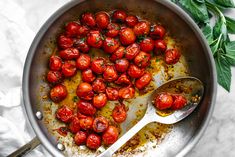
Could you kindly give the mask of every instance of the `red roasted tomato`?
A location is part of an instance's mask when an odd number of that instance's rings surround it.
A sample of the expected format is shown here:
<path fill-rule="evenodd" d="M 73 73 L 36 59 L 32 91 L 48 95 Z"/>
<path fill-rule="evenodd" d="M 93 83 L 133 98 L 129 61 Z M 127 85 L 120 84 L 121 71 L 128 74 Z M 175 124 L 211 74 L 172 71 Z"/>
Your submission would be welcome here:
<path fill-rule="evenodd" d="M 110 145 L 116 142 L 118 138 L 119 134 L 119 132 L 117 128 L 113 126 L 109 126 L 105 132 L 103 133 L 102 138 L 103 141 L 105 145 Z"/>
<path fill-rule="evenodd" d="M 117 47 L 118 48 L 120 44 L 119 44 L 118 40 L 115 39 L 110 37 L 106 37 L 103 43 L 103 50 L 108 53 L 113 53 L 116 49 L 117 51 Z"/>
<path fill-rule="evenodd" d="M 80 121 L 78 117 L 73 117 L 71 123 L 69 124 L 69 128 L 72 133 L 76 134 L 80 129 Z"/>
<path fill-rule="evenodd" d="M 106 65 L 105 67 L 105 62 L 104 58 L 96 58 L 98 59 L 94 59 L 91 64 L 91 67 L 92 71 L 96 73 L 97 74 L 102 74 L 104 72 Z"/>
<path fill-rule="evenodd" d="M 151 74 L 148 72 L 145 73 L 145 74 L 135 81 L 135 84 L 136 88 L 141 89 L 145 88 L 150 82 L 151 82 L 152 78 Z"/>
<path fill-rule="evenodd" d="M 133 30 L 136 36 L 141 36 L 148 35 L 150 31 L 150 23 L 146 21 L 142 21 L 138 23 L 134 26 Z"/>
<path fill-rule="evenodd" d="M 129 45 L 126 49 L 125 57 L 129 60 L 130 60 L 134 59 L 136 55 L 140 52 L 140 46 L 136 43 Z"/>
<path fill-rule="evenodd" d="M 110 19 L 109 15 L 105 12 L 101 11 L 101 12 L 96 13 L 95 18 L 97 26 L 102 29 L 106 29 L 109 23 L 110 23 Z"/>
<path fill-rule="evenodd" d="M 96 25 L 96 23 L 94 15 L 91 13 L 84 13 L 81 18 L 81 22 L 86 25 L 90 27 L 95 27 Z"/>
<path fill-rule="evenodd" d="M 80 84 L 79 84 L 76 91 L 77 96 L 82 99 L 87 100 L 92 100 L 92 99 L 94 95 L 94 91 L 93 93 L 92 86 L 88 83 L 84 82 Z"/>
<path fill-rule="evenodd" d="M 163 27 L 159 25 L 154 25 L 151 30 L 150 35 L 153 39 L 163 39 L 164 36 L 166 32 L 164 27 Z"/>
<path fill-rule="evenodd" d="M 92 71 L 91 69 L 87 69 L 83 71 L 82 70 L 81 76 L 82 74 L 82 80 L 85 82 L 91 83 L 92 82 L 96 79 L 96 77 Z"/>
<path fill-rule="evenodd" d="M 114 101 L 118 100 L 119 96 L 118 98 L 118 90 L 116 88 L 108 87 L 106 89 L 106 93 L 108 100 L 113 101 Z"/>
<path fill-rule="evenodd" d="M 125 21 L 128 27 L 133 27 L 139 22 L 137 17 L 133 15 L 130 15 L 126 17 Z"/>
<path fill-rule="evenodd" d="M 81 54 L 77 60 L 76 61 L 76 67 L 81 70 L 84 70 L 90 67 L 91 59 L 89 55 L 85 54 Z"/>
<path fill-rule="evenodd" d="M 151 55 L 148 53 L 142 51 L 138 54 L 137 55 L 134 59 L 135 66 L 136 64 L 138 67 L 143 68 L 147 67 L 150 63 Z"/>
<path fill-rule="evenodd" d="M 126 12 L 122 10 L 116 10 L 113 14 L 112 18 L 114 22 L 123 23 L 125 20 L 127 16 Z"/>
<path fill-rule="evenodd" d="M 78 36 L 81 37 L 86 37 L 87 33 L 88 35 L 89 29 L 87 26 L 81 26 L 78 31 Z"/>
<path fill-rule="evenodd" d="M 140 42 L 140 49 L 145 52 L 149 52 L 153 50 L 154 48 L 154 43 L 153 39 L 152 39 L 148 37 L 146 38 Z"/>
<path fill-rule="evenodd" d="M 70 22 L 66 25 L 65 29 L 66 31 L 66 35 L 70 37 L 77 37 L 75 36 L 79 35 L 79 30 L 81 26 L 76 22 Z"/>
<path fill-rule="evenodd" d="M 126 110 L 125 105 L 121 104 L 122 105 L 116 105 L 112 112 L 112 116 L 115 122 L 120 123 L 124 122 L 126 120 L 127 114 Z"/>
<path fill-rule="evenodd" d="M 90 102 L 82 100 L 80 100 L 77 104 L 78 111 L 82 113 L 83 114 L 90 116 L 94 115 L 96 113 L 96 109 Z"/>
<path fill-rule="evenodd" d="M 134 97 L 135 93 L 135 89 L 133 87 L 129 86 L 128 87 L 124 87 L 120 89 L 118 93 L 118 97 L 122 99 L 130 99 Z"/>
<path fill-rule="evenodd" d="M 58 39 L 58 45 L 60 48 L 65 49 L 69 48 L 73 46 L 73 40 L 71 38 L 67 37 L 66 37 L 63 35 L 61 35 Z"/>
<path fill-rule="evenodd" d="M 113 52 L 111 56 L 110 55 L 110 60 L 113 62 L 119 59 L 123 58 L 123 57 L 125 53 L 125 47 L 121 46 L 114 52 Z"/>
<path fill-rule="evenodd" d="M 108 82 L 112 82 L 116 80 L 118 77 L 117 71 L 116 70 L 114 66 L 112 65 L 107 65 L 105 70 L 103 74 L 103 76 L 104 80 Z"/>
<path fill-rule="evenodd" d="M 160 40 L 156 40 L 154 44 L 155 47 L 154 52 L 156 55 L 162 54 L 162 53 L 166 51 L 167 47 L 167 46 L 164 40 L 158 39 Z"/>
<path fill-rule="evenodd" d="M 125 46 L 129 45 L 134 43 L 136 39 L 136 37 L 133 30 L 130 28 L 122 28 L 119 33 L 120 38 L 120 42 Z"/>
<path fill-rule="evenodd" d="M 171 95 L 167 93 L 162 93 L 160 94 L 155 98 L 154 103 L 155 107 L 159 109 L 159 110 L 163 110 L 171 108 L 173 104 L 173 99 Z"/>
<path fill-rule="evenodd" d="M 64 85 L 60 84 L 58 85 L 57 85 L 50 90 L 50 97 L 52 101 L 57 103 L 60 102 L 65 99 L 68 93 L 66 87 Z"/>
<path fill-rule="evenodd" d="M 99 135 L 93 133 L 91 134 L 87 137 L 86 144 L 86 146 L 91 149 L 96 149 L 100 147 L 101 143 L 101 139 Z"/>
<path fill-rule="evenodd" d="M 122 84 L 129 85 L 131 84 L 131 82 L 129 78 L 126 73 L 121 74 L 120 77 L 114 82 L 117 84 L 124 85 Z"/>
<path fill-rule="evenodd" d="M 78 146 L 82 144 L 86 143 L 87 135 L 87 133 L 83 131 L 78 131 L 74 137 L 74 140 L 75 144 L 79 145 Z"/>
<path fill-rule="evenodd" d="M 107 27 L 106 34 L 105 35 L 109 37 L 113 38 L 117 36 L 118 36 L 120 28 L 118 24 L 114 23 L 109 23 L 109 25 Z"/>
<path fill-rule="evenodd" d="M 141 77 L 144 73 L 145 69 L 144 71 L 144 68 L 140 68 L 137 66 L 133 64 L 132 63 L 129 67 L 127 72 L 130 77 L 133 78 L 137 78 Z"/>
<path fill-rule="evenodd" d="M 68 49 L 61 50 L 59 53 L 59 54 L 62 59 L 69 60 L 78 58 L 80 53 L 78 49 L 74 48 L 66 48 Z"/>
<path fill-rule="evenodd" d="M 103 132 L 108 128 L 109 124 L 108 120 L 105 118 L 101 116 L 100 117 L 96 117 L 93 122 L 93 125 L 92 126 L 94 131 L 98 133 L 102 133 Z"/>
<path fill-rule="evenodd" d="M 62 65 L 62 61 L 60 57 L 56 56 L 51 56 L 49 62 L 49 66 L 50 70 L 57 71 L 59 71 L 61 69 Z"/>
<path fill-rule="evenodd" d="M 177 49 L 170 49 L 166 51 L 165 54 L 165 62 L 168 64 L 174 64 L 178 62 L 180 58 L 181 54 L 180 53 Z"/>
<path fill-rule="evenodd" d="M 86 116 L 88 117 L 81 118 L 79 122 L 81 123 L 79 123 L 81 128 L 81 129 L 85 130 L 89 130 L 92 129 L 93 119 L 92 117 Z"/>
<path fill-rule="evenodd" d="M 173 95 L 173 97 L 174 101 L 172 107 L 171 105 L 171 109 L 176 110 L 182 109 L 187 103 L 187 99 L 182 95 Z"/>
<path fill-rule="evenodd" d="M 90 31 L 87 36 L 87 44 L 92 47 L 97 48 L 103 47 L 102 46 L 103 43 L 101 33 L 98 31 L 93 31 L 95 30 L 91 31 Z"/>
<path fill-rule="evenodd" d="M 71 121 L 71 119 L 73 116 L 73 111 L 69 108 L 66 106 L 64 106 L 60 108 L 56 111 L 56 118 L 63 122 L 67 123 Z"/>
<path fill-rule="evenodd" d="M 65 77 L 71 77 L 75 75 L 76 73 L 76 62 L 72 60 L 68 60 L 67 62 L 66 60 L 62 66 L 62 72 Z"/>
<path fill-rule="evenodd" d="M 129 61 L 127 59 L 123 58 L 123 59 L 116 60 L 115 65 L 115 67 L 118 72 L 126 72 L 129 66 Z"/>
<path fill-rule="evenodd" d="M 74 42 L 74 47 L 75 47 L 80 51 L 84 53 L 88 53 L 90 49 L 87 43 L 85 38 L 80 38 L 82 39 L 76 39 Z"/>
<path fill-rule="evenodd" d="M 47 80 L 49 83 L 56 84 L 60 83 L 62 80 L 62 73 L 59 71 L 49 71 L 47 74 Z"/>
<path fill-rule="evenodd" d="M 104 93 L 106 88 L 106 85 L 103 78 L 97 78 L 92 84 L 93 91 L 97 93 Z"/>
<path fill-rule="evenodd" d="M 107 98 L 106 94 L 102 93 L 97 94 L 99 95 L 94 96 L 93 101 L 93 105 L 97 108 L 101 108 L 105 106 L 107 102 Z"/>

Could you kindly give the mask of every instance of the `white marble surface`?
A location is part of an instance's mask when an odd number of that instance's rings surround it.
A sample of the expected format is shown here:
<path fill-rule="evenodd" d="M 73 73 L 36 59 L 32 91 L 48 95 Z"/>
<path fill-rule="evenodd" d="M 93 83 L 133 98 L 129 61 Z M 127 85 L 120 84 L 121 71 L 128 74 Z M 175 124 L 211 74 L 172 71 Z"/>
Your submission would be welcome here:
<path fill-rule="evenodd" d="M 69 0 L 0 0 L 0 44 L 4 51 L 5 52 L 0 52 L 0 120 L 4 117 L 6 122 L 17 121 L 25 123 L 23 112 L 21 112 L 21 106 L 17 106 L 17 102 L 19 102 L 19 98 L 17 97 L 13 99 L 5 99 L 11 97 L 11 90 L 16 90 L 20 87 L 21 83 L 22 69 L 26 53 L 35 34 L 50 15 Z M 218 94 L 214 112 L 208 128 L 200 141 L 187 156 L 190 157 L 200 157 L 204 156 L 211 157 L 220 157 L 222 156 L 231 157 L 235 156 L 235 101 L 235 78 L 233 77 L 232 81 L 231 92 L 228 93 L 220 87 L 218 85 Z M 9 124 L 8 129 L 13 131 L 13 133 L 9 136 L 17 136 L 20 142 L 16 142 L 14 146 L 9 146 L 9 149 L 4 149 L 5 154 L 1 148 L 3 139 L 0 138 L 0 157 L 5 156 L 16 147 L 29 141 L 33 134 L 30 130 L 28 130 L 29 134 L 25 135 L 23 134 L 15 133 L 13 129 L 21 131 L 25 129 L 21 125 L 15 126 L 10 126 Z M 20 119 L 13 116 L 7 116 L 6 113 L 14 115 L 13 114 L 17 113 Z M 235 10 L 228 13 L 234 17 L 235 17 Z M 235 76 L 235 69 L 233 66 L 232 71 L 233 76 Z M 39 154 L 35 156 L 49 156 L 47 155 Z M 4 124 L 5 123 L 0 123 L 0 129 Z M 41 147 L 38 151 L 44 152 Z M 17 16 L 13 15 L 16 11 Z M 5 58 L 9 58 L 6 62 Z M 8 112 L 3 112 L 4 109 Z M 5 71 L 11 72 L 9 74 Z M 19 30 L 15 29 L 19 27 Z M 0 136 L 1 134 L 1 128 L 0 130 Z"/>

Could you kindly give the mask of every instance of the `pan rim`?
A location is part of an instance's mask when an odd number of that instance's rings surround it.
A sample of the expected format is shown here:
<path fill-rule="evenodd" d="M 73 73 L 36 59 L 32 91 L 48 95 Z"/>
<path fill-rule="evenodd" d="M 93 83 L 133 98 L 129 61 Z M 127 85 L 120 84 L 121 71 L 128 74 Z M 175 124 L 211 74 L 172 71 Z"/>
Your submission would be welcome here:
<path fill-rule="evenodd" d="M 23 97 L 23 101 L 27 116 L 31 124 L 36 135 L 47 150 L 49 152 L 55 156 L 59 157 L 63 157 L 64 155 L 52 145 L 45 135 L 41 130 L 37 123 L 36 117 L 30 104 L 29 89 L 29 77 L 31 64 L 38 45 L 46 32 L 53 23 L 63 14 L 70 9 L 76 5 L 85 1 L 86 0 L 79 0 L 75 1 L 71 1 L 64 5 L 50 16 L 47 21 L 43 24 L 38 32 L 35 37 L 30 47 L 25 61 L 23 75 L 22 83 Z M 163 5 L 171 10 L 180 17 L 184 21 L 186 22 L 189 27 L 193 30 L 196 36 L 200 42 L 202 46 L 206 51 L 205 55 L 208 57 L 210 69 L 212 70 L 211 73 L 213 79 L 212 90 L 213 92 L 211 100 L 211 104 L 209 108 L 208 112 L 204 118 L 204 120 L 200 126 L 199 130 L 194 134 L 191 139 L 180 152 L 176 155 L 178 157 L 185 156 L 198 142 L 204 133 L 207 127 L 213 113 L 216 99 L 217 91 L 217 76 L 216 72 L 215 63 L 211 51 L 207 42 L 200 29 L 190 16 L 183 10 L 178 6 L 170 1 L 154 0 L 154 1 Z"/>

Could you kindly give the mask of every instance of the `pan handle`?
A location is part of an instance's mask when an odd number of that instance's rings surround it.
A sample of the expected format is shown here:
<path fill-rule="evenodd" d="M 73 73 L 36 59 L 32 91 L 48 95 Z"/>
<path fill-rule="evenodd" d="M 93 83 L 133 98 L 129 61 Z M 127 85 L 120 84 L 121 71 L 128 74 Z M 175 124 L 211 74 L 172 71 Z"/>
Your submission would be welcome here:
<path fill-rule="evenodd" d="M 28 153 L 42 143 L 40 141 L 37 137 L 34 137 L 32 140 L 20 148 L 9 155 L 6 157 L 21 157 Z"/>

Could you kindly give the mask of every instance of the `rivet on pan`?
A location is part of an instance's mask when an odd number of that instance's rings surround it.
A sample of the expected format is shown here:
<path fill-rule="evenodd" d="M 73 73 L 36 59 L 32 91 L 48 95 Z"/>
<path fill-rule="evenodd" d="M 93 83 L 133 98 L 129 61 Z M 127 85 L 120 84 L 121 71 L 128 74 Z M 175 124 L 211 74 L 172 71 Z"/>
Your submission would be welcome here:
<path fill-rule="evenodd" d="M 63 144 L 59 143 L 57 145 L 57 149 L 61 151 L 64 151 L 65 150 L 65 146 Z"/>
<path fill-rule="evenodd" d="M 38 120 L 42 120 L 43 116 L 43 114 L 39 111 L 37 111 L 36 114 L 36 116 Z"/>

